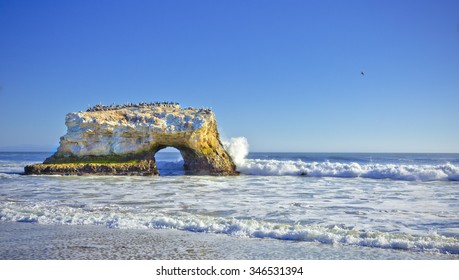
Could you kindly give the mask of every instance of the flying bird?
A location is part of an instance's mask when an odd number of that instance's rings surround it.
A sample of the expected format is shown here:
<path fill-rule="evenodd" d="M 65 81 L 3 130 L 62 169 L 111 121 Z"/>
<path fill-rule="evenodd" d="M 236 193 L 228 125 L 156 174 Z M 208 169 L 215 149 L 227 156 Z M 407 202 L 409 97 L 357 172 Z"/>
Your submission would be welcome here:
<path fill-rule="evenodd" d="M 363 76 L 365 75 L 363 71 L 362 70 L 360 74 Z"/>

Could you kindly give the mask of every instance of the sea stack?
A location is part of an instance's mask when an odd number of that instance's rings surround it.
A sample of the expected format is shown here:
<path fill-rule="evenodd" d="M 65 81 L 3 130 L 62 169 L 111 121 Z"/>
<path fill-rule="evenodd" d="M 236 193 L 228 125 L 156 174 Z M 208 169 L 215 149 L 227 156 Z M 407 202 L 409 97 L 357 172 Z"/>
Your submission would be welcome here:
<path fill-rule="evenodd" d="M 235 164 L 224 148 L 219 138 L 215 114 L 209 109 L 182 108 L 176 103 L 162 102 L 134 104 L 103 106 L 98 104 L 84 112 L 75 112 L 67 114 L 66 119 L 67 133 L 60 138 L 60 145 L 56 153 L 45 160 L 43 164 L 30 165 L 25 167 L 25 174 L 96 175 L 159 175 L 155 161 L 155 153 L 167 147 L 173 147 L 179 150 L 184 160 L 184 167 L 186 174 L 197 175 L 237 175 Z"/>

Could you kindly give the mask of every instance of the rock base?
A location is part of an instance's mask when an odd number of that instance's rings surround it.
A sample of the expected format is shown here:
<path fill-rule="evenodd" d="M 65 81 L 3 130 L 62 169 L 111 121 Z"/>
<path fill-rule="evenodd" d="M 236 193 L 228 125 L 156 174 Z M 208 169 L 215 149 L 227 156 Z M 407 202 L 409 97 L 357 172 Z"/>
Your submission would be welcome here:
<path fill-rule="evenodd" d="M 36 164 L 25 166 L 25 174 L 28 175 L 103 175 L 108 175 L 113 176 L 113 175 L 136 176 L 155 176 L 159 175 L 155 161 L 149 160 L 141 160 L 143 161 L 119 163 L 73 163 L 51 164 Z"/>

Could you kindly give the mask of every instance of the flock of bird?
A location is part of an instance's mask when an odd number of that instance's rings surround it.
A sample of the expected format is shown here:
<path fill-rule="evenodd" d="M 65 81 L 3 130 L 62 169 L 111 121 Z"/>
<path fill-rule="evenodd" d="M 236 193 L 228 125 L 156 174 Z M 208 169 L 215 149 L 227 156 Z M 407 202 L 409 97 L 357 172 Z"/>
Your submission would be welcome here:
<path fill-rule="evenodd" d="M 180 108 L 180 107 L 179 103 L 173 102 L 163 101 L 165 102 L 152 102 L 148 103 L 144 102 L 137 103 L 137 104 L 129 102 L 129 103 L 118 105 L 113 104 L 111 105 L 102 105 L 100 104 L 92 106 L 88 106 L 86 112 L 106 111 L 117 110 L 125 108 L 144 108 L 159 107 Z M 202 108 L 197 110 L 200 112 L 209 113 L 213 110 L 210 108 Z M 196 109 L 192 107 L 188 107 L 184 109 L 187 110 L 196 110 Z"/>

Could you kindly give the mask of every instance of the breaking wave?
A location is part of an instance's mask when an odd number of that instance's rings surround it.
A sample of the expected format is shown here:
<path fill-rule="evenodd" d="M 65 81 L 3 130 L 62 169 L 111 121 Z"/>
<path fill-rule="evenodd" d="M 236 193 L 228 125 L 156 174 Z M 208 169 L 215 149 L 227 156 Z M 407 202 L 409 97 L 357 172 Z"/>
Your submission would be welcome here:
<path fill-rule="evenodd" d="M 103 225 L 109 228 L 151 228 L 160 229 L 165 228 L 196 232 L 204 232 L 254 238 L 268 238 L 282 240 L 291 240 L 309 242 L 317 242 L 327 244 L 336 244 L 396 249 L 454 254 L 459 254 L 459 239 L 441 235 L 435 232 L 431 232 L 427 235 L 419 236 L 402 233 L 371 231 L 365 231 L 333 225 L 328 226 L 311 224 L 286 224 L 244 219 L 204 216 L 191 214 L 169 215 L 165 213 L 148 210 L 139 211 L 138 209 L 111 205 L 98 207 L 90 207 L 79 204 L 72 205 L 66 204 L 61 205 L 57 204 L 8 202 L 0 204 L 0 221 L 27 222 L 45 224 L 88 225 Z"/>
<path fill-rule="evenodd" d="M 233 160 L 238 167 L 244 164 L 246 160 L 246 158 L 249 153 L 249 145 L 247 139 L 244 137 L 234 137 L 236 138 L 231 138 L 228 140 L 223 140 L 222 142 L 226 150 L 230 155 Z"/>
<path fill-rule="evenodd" d="M 355 162 L 332 162 L 328 161 L 320 162 L 305 162 L 301 160 L 254 159 L 248 159 L 249 147 L 247 139 L 243 137 L 237 137 L 223 142 L 225 147 L 233 159 L 239 172 L 248 175 L 258 175 L 271 176 L 298 175 L 314 177 L 366 178 L 377 179 L 386 179 L 412 181 L 434 181 L 439 180 L 448 181 L 459 181 L 459 166 L 449 163 L 433 165 L 424 164 L 420 165 L 414 164 L 405 164 L 375 163 L 367 164 Z"/>
<path fill-rule="evenodd" d="M 382 179 L 404 180 L 411 181 L 427 181 L 442 180 L 459 181 L 459 167 L 451 164 L 435 165 L 407 165 L 385 164 L 364 164 L 354 163 L 318 162 L 307 163 L 300 160 L 296 161 L 263 160 L 255 159 L 249 159 L 238 165 L 238 169 L 241 173 L 251 175 L 304 175 L 314 177 L 331 177 L 354 178 L 359 177 L 363 178 Z"/>

